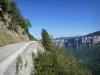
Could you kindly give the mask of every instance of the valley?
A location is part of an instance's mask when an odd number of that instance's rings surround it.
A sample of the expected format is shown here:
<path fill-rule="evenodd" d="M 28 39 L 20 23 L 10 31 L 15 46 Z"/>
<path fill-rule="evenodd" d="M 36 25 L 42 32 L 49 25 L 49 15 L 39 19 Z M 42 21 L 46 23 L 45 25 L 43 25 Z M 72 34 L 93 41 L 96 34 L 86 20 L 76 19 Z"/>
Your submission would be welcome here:
<path fill-rule="evenodd" d="M 100 31 L 96 32 L 94 32 L 94 33 L 83 36 L 73 37 L 65 37 L 67 38 L 64 37 L 55 39 L 54 42 L 57 44 L 55 45 L 64 46 L 65 50 L 65 55 L 69 55 L 70 56 L 71 55 L 75 58 L 78 63 L 79 63 L 84 67 L 86 67 L 92 71 L 93 75 L 100 75 L 99 68 L 100 70 Z"/>

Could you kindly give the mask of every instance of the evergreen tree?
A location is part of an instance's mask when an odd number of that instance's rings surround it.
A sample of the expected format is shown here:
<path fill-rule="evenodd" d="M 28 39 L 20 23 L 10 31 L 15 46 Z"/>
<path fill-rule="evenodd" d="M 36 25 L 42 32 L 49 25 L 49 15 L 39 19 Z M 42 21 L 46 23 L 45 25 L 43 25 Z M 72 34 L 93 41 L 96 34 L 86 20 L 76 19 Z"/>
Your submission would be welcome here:
<path fill-rule="evenodd" d="M 45 29 L 42 29 L 41 36 L 42 34 L 42 43 L 44 47 L 45 50 L 50 51 L 52 49 L 50 49 L 53 44 L 51 39 L 48 33 Z"/>

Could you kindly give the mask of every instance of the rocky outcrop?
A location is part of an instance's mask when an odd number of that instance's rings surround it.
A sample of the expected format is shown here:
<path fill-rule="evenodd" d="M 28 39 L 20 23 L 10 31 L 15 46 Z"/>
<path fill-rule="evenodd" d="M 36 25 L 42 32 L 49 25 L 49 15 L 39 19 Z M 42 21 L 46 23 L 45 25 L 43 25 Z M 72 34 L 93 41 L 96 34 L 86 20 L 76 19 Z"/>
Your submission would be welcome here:
<path fill-rule="evenodd" d="M 30 41 L 29 36 L 27 34 L 23 34 L 24 29 L 22 29 L 19 25 L 17 26 L 18 30 L 18 32 L 16 32 L 13 30 L 9 30 L 8 27 L 11 20 L 11 17 L 9 17 L 9 14 L 5 13 L 3 13 L 1 9 L 0 13 L 2 13 L 2 14 L 4 18 L 4 20 L 2 20 L 2 16 L 0 16 L 0 36 L 2 38 L 4 37 L 4 39 L 1 39 L 0 40 L 1 41 L 0 44 L 1 45 L 12 43 L 18 42 L 29 41 Z M 3 33 L 4 33 L 8 35 L 14 39 L 8 39 L 9 37 L 5 35 L 1 35 Z M 2 41 L 5 40 L 3 41 L 8 40 L 12 42 L 6 42 L 8 41 L 4 42 Z M 13 40 L 14 40 L 14 41 L 13 42 Z"/>
<path fill-rule="evenodd" d="M 69 45 L 80 46 L 81 45 L 88 46 L 94 44 L 100 43 L 100 31 L 97 36 L 97 32 L 94 33 L 90 34 L 89 34 L 85 36 L 73 37 L 69 37 L 63 38 L 59 39 L 61 38 L 53 40 L 56 45 L 63 46 L 64 44 Z M 96 35 L 94 34 L 96 33 Z M 91 35 L 91 36 L 90 37 L 90 35 Z"/>

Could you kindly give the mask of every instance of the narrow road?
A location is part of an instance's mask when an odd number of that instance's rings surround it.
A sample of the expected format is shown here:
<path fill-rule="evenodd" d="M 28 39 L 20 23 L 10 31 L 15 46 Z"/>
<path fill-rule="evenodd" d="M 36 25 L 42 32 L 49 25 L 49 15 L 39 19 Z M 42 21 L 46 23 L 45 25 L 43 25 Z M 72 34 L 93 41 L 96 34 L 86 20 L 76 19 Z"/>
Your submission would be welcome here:
<path fill-rule="evenodd" d="M 30 42 L 25 42 L 23 43 L 19 43 L 7 45 L 3 47 L 0 47 L 0 63 L 1 63 L 9 57 L 19 50 L 28 43 Z"/>
<path fill-rule="evenodd" d="M 22 53 L 22 54 L 26 54 L 24 53 L 28 54 L 27 51 L 27 50 L 31 51 L 29 50 L 33 50 L 34 53 L 37 53 L 38 48 L 37 50 L 38 46 L 38 42 L 36 41 L 30 41 L 32 42 L 27 42 L 12 44 L 1 47 L 0 48 L 0 75 L 3 75 L 6 70 L 10 65 L 18 56 L 18 55 Z M 23 57 L 24 57 L 24 56 L 23 55 Z"/>

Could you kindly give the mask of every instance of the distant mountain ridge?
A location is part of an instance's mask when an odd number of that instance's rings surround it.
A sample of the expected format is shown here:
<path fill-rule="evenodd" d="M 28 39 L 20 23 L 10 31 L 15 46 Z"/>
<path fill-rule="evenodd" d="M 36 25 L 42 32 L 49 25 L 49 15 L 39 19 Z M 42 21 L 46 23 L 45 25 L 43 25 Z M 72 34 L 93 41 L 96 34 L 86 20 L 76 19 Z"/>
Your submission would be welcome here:
<path fill-rule="evenodd" d="M 91 37 L 96 36 L 100 36 L 100 31 L 96 31 L 98 32 L 94 32 L 86 35 L 84 36 Z"/>
<path fill-rule="evenodd" d="M 80 37 L 91 37 L 96 36 L 100 36 L 100 31 L 97 31 L 86 35 L 80 36 L 67 37 L 59 37 L 54 39 L 54 40 L 61 39 L 73 38 Z"/>
<path fill-rule="evenodd" d="M 66 56 L 67 55 L 71 55 L 75 58 L 77 62 L 81 64 L 82 66 L 86 67 L 91 70 L 91 71 L 93 74 L 94 75 L 100 75 L 100 70 L 99 72 L 100 68 L 100 31 L 96 31 L 98 32 L 94 32 L 83 36 L 67 37 L 63 37 L 57 38 L 53 40 L 56 45 L 60 46 L 64 46 Z"/>
<path fill-rule="evenodd" d="M 100 31 L 99 31 L 92 33 L 82 36 L 68 37 L 61 37 L 54 39 L 53 40 L 55 44 L 62 46 L 65 44 L 68 45 L 70 44 L 75 46 L 79 45 L 77 46 L 81 45 L 85 45 L 86 46 L 87 45 L 96 44 L 100 42 Z"/>

